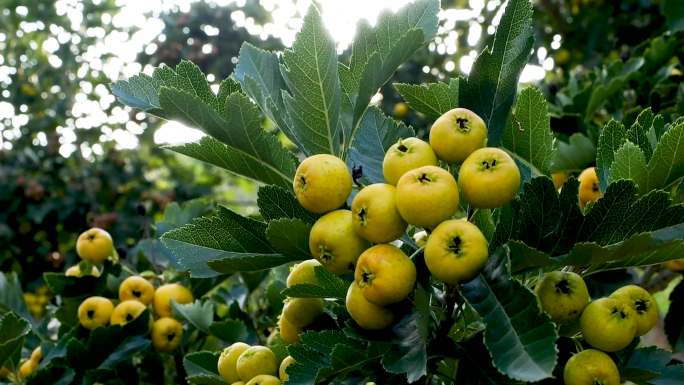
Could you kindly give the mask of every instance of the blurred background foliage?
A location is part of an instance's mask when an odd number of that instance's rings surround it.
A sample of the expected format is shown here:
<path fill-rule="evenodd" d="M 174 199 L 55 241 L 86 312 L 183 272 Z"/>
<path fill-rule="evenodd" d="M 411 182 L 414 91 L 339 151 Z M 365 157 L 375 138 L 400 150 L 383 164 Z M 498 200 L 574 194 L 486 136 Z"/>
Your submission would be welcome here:
<path fill-rule="evenodd" d="M 121 255 L 143 255 L 152 260 L 169 257 L 153 238 L 160 223 L 179 222 L 190 218 L 173 218 L 175 207 L 163 216 L 168 204 L 206 196 L 244 213 L 254 213 L 255 185 L 162 149 L 159 145 L 194 135 L 192 130 L 119 107 L 107 87 L 112 80 L 162 64 L 173 65 L 185 58 L 197 63 L 214 85 L 232 72 L 242 41 L 250 41 L 263 48 L 279 50 L 290 43 L 307 4 L 299 0 L 290 9 L 288 31 L 273 34 L 274 15 L 283 14 L 286 2 L 243 0 L 219 5 L 212 2 L 185 2 L 144 15 L 155 29 L 151 34 L 146 25 L 130 25 L 119 20 L 125 1 L 103 0 L 75 0 L 41 1 L 0 0 L 0 227 L 0 269 L 17 271 L 26 290 L 39 285 L 42 271 L 61 271 L 76 260 L 73 251 L 76 235 L 88 226 L 100 226 L 111 232 Z M 647 105 L 673 120 L 684 113 L 684 86 L 682 79 L 684 12 L 677 0 L 540 0 L 535 2 L 536 50 L 523 76 L 523 82 L 541 84 L 551 104 L 552 127 L 561 141 L 568 142 L 576 161 L 570 166 L 558 164 L 555 169 L 572 172 L 591 164 L 598 131 L 609 118 L 631 120 Z M 501 0 L 444 0 L 438 37 L 402 67 L 374 99 L 386 112 L 426 133 L 431 120 L 407 108 L 391 85 L 395 82 L 412 83 L 442 81 L 468 71 L 476 56 L 490 41 L 503 9 Z M 350 52 L 341 44 L 343 60 Z"/>

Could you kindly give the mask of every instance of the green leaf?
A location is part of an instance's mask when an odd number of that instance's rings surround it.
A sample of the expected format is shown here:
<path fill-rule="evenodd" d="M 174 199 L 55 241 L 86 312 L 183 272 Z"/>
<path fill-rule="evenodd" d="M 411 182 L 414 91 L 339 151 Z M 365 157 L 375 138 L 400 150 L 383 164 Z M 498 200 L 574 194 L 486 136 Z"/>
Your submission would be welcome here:
<path fill-rule="evenodd" d="M 23 317 L 28 319 L 29 315 L 23 296 L 23 294 L 17 274 L 14 272 L 0 272 L 0 309 L 3 312 L 12 311 Z"/>
<path fill-rule="evenodd" d="M 158 234 L 162 234 L 168 231 L 179 227 L 188 223 L 193 219 L 202 215 L 206 214 L 214 209 L 214 205 L 207 199 L 199 198 L 183 202 L 180 204 L 177 202 L 170 202 L 164 209 L 163 215 L 161 219 L 155 222 L 156 230 Z"/>
<path fill-rule="evenodd" d="M 648 164 L 648 189 L 664 188 L 684 176 L 684 121 L 672 127 L 666 132 L 662 136 Z"/>
<path fill-rule="evenodd" d="M 187 354 L 183 359 L 183 365 L 185 369 L 187 382 L 194 385 L 225 385 L 227 384 L 218 373 L 217 368 L 219 352 L 200 351 Z"/>
<path fill-rule="evenodd" d="M 106 287 L 106 278 L 104 277 L 85 276 L 81 277 L 67 277 L 64 273 L 48 272 L 43 273 L 43 278 L 46 284 L 54 294 L 69 297 L 79 297 L 86 293 L 97 295 L 102 293 Z"/>
<path fill-rule="evenodd" d="M 143 74 L 131 77 L 127 80 L 119 81 L 111 85 L 111 91 L 121 102 L 131 107 L 147 111 L 160 109 L 160 105 L 158 95 L 158 91 L 163 83 L 160 79 Z"/>
<path fill-rule="evenodd" d="M 603 128 L 599 137 L 596 161 L 597 174 L 599 179 L 601 191 L 605 191 L 611 179 L 609 172 L 614 159 L 615 154 L 625 142 L 627 138 L 627 132 L 624 126 L 619 122 L 611 119 Z"/>
<path fill-rule="evenodd" d="M 631 77 L 644 65 L 644 59 L 640 57 L 628 59 L 627 63 L 616 62 L 612 65 L 618 68 L 617 74 L 610 76 L 602 82 L 596 80 L 591 92 L 584 115 L 586 120 L 590 120 L 601 106 L 615 94 L 623 90 Z"/>
<path fill-rule="evenodd" d="M 529 0 L 510 0 L 507 5 L 496 32 L 491 48 L 487 48 L 479 55 L 474 64 L 466 82 L 461 84 L 462 88 L 459 94 L 459 105 L 475 112 L 484 120 L 488 128 L 488 146 L 496 146 L 500 144 L 504 127 L 517 92 L 518 79 L 531 54 L 533 42 L 532 13 L 532 6 Z"/>
<path fill-rule="evenodd" d="M 236 342 L 246 341 L 249 335 L 246 325 L 243 321 L 235 319 L 229 319 L 212 323 L 209 328 L 210 334 L 220 339 L 227 344 L 230 344 Z"/>
<path fill-rule="evenodd" d="M 304 25 L 297 35 L 292 48 L 284 51 L 281 72 L 290 92 L 283 92 L 283 97 L 290 120 L 289 121 L 297 143 L 302 147 L 307 156 L 320 153 L 339 154 L 343 134 L 338 129 L 342 93 L 337 70 L 337 58 L 335 44 L 324 26 L 319 13 L 315 6 L 311 6 L 304 20 Z"/>
<path fill-rule="evenodd" d="M 555 262 L 548 254 L 533 248 L 520 241 L 514 240 L 508 242 L 507 245 L 509 247 L 511 256 L 511 272 L 514 274 L 520 273 L 532 268 L 551 265 Z"/>
<path fill-rule="evenodd" d="M 113 369 L 122 362 L 128 360 L 136 354 L 148 348 L 151 344 L 150 339 L 143 336 L 139 335 L 125 338 L 116 347 L 100 365 L 97 369 Z"/>
<path fill-rule="evenodd" d="M 557 266 L 564 266 L 571 265 L 580 267 L 585 269 L 586 273 L 592 273 L 609 270 L 640 266 L 645 266 L 663 263 L 669 260 L 677 259 L 684 255 L 684 224 L 680 224 L 653 231 L 634 235 L 624 241 L 606 246 L 602 246 L 592 242 L 580 242 L 565 256 L 557 260 Z"/>
<path fill-rule="evenodd" d="M 319 375 L 324 375 L 331 379 L 338 372 L 344 372 L 354 366 L 364 358 L 363 352 L 359 350 L 361 346 L 357 341 L 352 340 L 339 331 L 327 330 L 319 332 L 310 331 L 303 334 L 299 343 L 288 346 L 288 352 L 296 360 L 287 370 L 289 376 L 288 385 L 314 385 Z M 345 352 L 355 352 L 358 359 L 354 360 L 354 357 L 343 357 Z"/>
<path fill-rule="evenodd" d="M 521 92 L 516 103 L 515 110 L 508 122 L 503 133 L 502 145 L 531 164 L 544 174 L 548 174 L 550 169 L 554 154 L 554 136 L 550 128 L 550 121 L 547 102 L 542 92 L 537 87 L 528 87 Z"/>
<path fill-rule="evenodd" d="M 282 295 L 289 297 L 310 298 L 333 298 L 343 300 L 346 296 L 349 283 L 330 272 L 322 266 L 316 266 L 314 269 L 317 280 L 316 284 L 300 284 L 289 287 L 282 291 Z"/>
<path fill-rule="evenodd" d="M 280 218 L 269 222 L 266 232 L 267 239 L 275 250 L 284 255 L 297 259 L 310 259 L 309 244 L 309 234 L 312 226 L 308 223 L 306 223 L 299 219 Z"/>
<path fill-rule="evenodd" d="M 430 304 L 429 296 L 423 288 L 419 286 L 415 289 L 414 302 L 414 306 L 410 314 L 404 317 L 393 329 L 396 335 L 395 339 L 397 343 L 382 359 L 383 367 L 389 372 L 399 374 L 404 372 L 407 376 L 407 381 L 411 384 L 427 374 L 427 353 L 426 348 L 430 334 L 431 323 Z"/>
<path fill-rule="evenodd" d="M 684 30 L 684 3 L 678 0 L 664 0 L 662 4 L 662 14 L 664 15 L 669 29 L 673 32 Z"/>
<path fill-rule="evenodd" d="M 581 170 L 595 161 L 596 155 L 596 149 L 592 141 L 582 133 L 575 133 L 570 136 L 568 143 L 560 140 L 556 141 L 557 146 L 552 164 L 551 171 L 574 171 Z"/>
<path fill-rule="evenodd" d="M 609 170 L 610 182 L 616 181 L 620 179 L 628 179 L 634 181 L 637 185 L 642 193 L 646 191 L 647 185 L 647 166 L 644 154 L 638 146 L 627 140 L 618 150 L 614 155 L 614 160 Z"/>
<path fill-rule="evenodd" d="M 175 151 L 223 168 L 229 171 L 261 182 L 279 185 L 290 188 L 296 167 L 296 160 L 291 152 L 285 149 L 273 134 L 265 132 L 261 126 L 261 117 L 255 105 L 245 96 L 239 93 L 234 93 L 227 97 L 225 106 L 226 116 L 222 116 L 210 106 L 201 102 L 198 98 L 180 90 L 163 87 L 160 96 L 163 107 L 171 119 L 179 120 L 201 129 L 214 138 L 204 138 L 198 142 L 169 148 Z"/>
<path fill-rule="evenodd" d="M 390 146 L 397 142 L 400 138 L 411 137 L 416 135 L 411 127 L 404 124 L 384 115 L 381 110 L 375 107 L 371 107 L 365 114 L 362 120 L 349 152 L 347 163 L 352 169 L 360 168 L 362 176 L 358 181 L 367 184 L 376 183 L 384 181 L 384 177 L 382 171 L 382 164 L 385 152 Z"/>
<path fill-rule="evenodd" d="M 3 314 L 0 318 L 0 367 L 14 368 L 18 366 L 22 347 L 25 338 L 31 330 L 30 322 L 10 311 Z"/>
<path fill-rule="evenodd" d="M 219 272 L 225 273 L 237 271 L 258 270 L 273 267 L 287 262 L 292 259 L 276 253 L 267 240 L 265 235 L 266 223 L 243 217 L 224 207 L 219 207 L 213 215 L 195 219 L 191 223 L 163 234 L 161 240 L 178 258 L 180 266 L 190 271 L 191 275 L 195 277 L 208 277 L 215 276 Z"/>
<path fill-rule="evenodd" d="M 485 326 L 482 320 L 473 307 L 464 302 L 462 311 L 460 311 L 456 322 L 451 327 L 449 333 L 449 337 L 457 343 L 471 339 L 481 332 L 485 330 Z"/>
<path fill-rule="evenodd" d="M 314 223 L 317 218 L 317 216 L 304 209 L 299 203 L 294 195 L 289 191 L 283 188 L 276 186 L 269 185 L 260 187 L 258 191 L 257 205 L 262 216 L 269 221 L 282 218 L 299 219 L 307 223 Z"/>
<path fill-rule="evenodd" d="M 208 333 L 213 320 L 214 310 L 213 302 L 209 300 L 203 301 L 196 299 L 194 302 L 186 304 L 178 304 L 175 300 L 170 302 L 175 316 L 188 322 L 196 328 L 204 333 Z"/>
<path fill-rule="evenodd" d="M 451 109 L 458 107 L 459 78 L 452 78 L 448 84 L 443 82 L 419 84 L 395 83 L 393 85 L 410 107 L 419 112 L 424 114 L 430 118 L 437 118 Z"/>
<path fill-rule="evenodd" d="M 548 317 L 539 310 L 534 294 L 518 281 L 510 278 L 508 251 L 505 247 L 497 250 L 481 275 L 462 286 L 462 293 L 470 305 L 474 307 L 482 318 L 486 326 L 484 340 L 496 368 L 509 377 L 516 380 L 533 382 L 552 377 L 557 358 L 555 343 L 558 336 L 554 325 Z"/>

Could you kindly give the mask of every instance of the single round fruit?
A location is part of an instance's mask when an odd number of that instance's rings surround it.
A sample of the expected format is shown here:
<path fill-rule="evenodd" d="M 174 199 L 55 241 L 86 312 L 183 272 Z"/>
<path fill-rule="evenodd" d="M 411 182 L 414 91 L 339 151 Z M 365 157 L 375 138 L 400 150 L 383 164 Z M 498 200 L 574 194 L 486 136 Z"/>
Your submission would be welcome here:
<path fill-rule="evenodd" d="M 587 349 L 572 356 L 565 365 L 563 377 L 565 385 L 620 385 L 620 375 L 616 365 L 609 355 L 600 351 L 592 349 Z"/>
<path fill-rule="evenodd" d="M 248 381 L 259 375 L 274 375 L 277 373 L 278 367 L 277 361 L 274 353 L 267 347 L 258 345 L 250 347 L 243 352 L 239 357 L 236 364 L 236 369 L 241 380 Z"/>
<path fill-rule="evenodd" d="M 288 367 L 296 362 L 293 357 L 289 356 L 287 356 L 281 363 L 279 369 L 279 376 L 280 380 L 284 382 L 288 380 L 289 376 L 287 372 Z"/>
<path fill-rule="evenodd" d="M 30 359 L 25 361 L 20 365 L 19 372 L 18 374 L 20 379 L 24 379 L 27 378 L 32 375 L 37 368 L 39 364 L 38 363 Z"/>
<path fill-rule="evenodd" d="M 394 105 L 393 110 L 393 115 L 398 119 L 403 119 L 407 115 L 410 110 L 408 105 L 403 102 L 399 102 Z"/>
<path fill-rule="evenodd" d="M 542 279 L 535 288 L 535 292 L 542 310 L 546 312 L 556 323 L 562 324 L 571 322 L 579 318 L 585 308 L 590 301 L 590 298 L 587 287 L 582 277 L 575 273 L 571 272 L 554 271 L 545 274 Z"/>
<path fill-rule="evenodd" d="M 248 381 L 246 385 L 279 385 L 282 383 L 281 382 L 278 377 L 276 377 L 272 375 L 257 375 L 249 381 Z"/>
<path fill-rule="evenodd" d="M 94 296 L 86 299 L 81 303 L 78 309 L 78 315 L 80 323 L 84 328 L 91 330 L 108 324 L 114 309 L 112 302 L 106 298 L 98 296 Z"/>
<path fill-rule="evenodd" d="M 353 270 L 358 257 L 369 245 L 367 241 L 362 238 L 355 232 L 353 227 L 352 212 L 348 210 L 336 210 L 325 215 L 317 220 L 310 231 L 309 246 L 311 254 L 330 271 L 336 274 L 342 274 Z"/>
<path fill-rule="evenodd" d="M 120 325 L 122 326 L 131 322 L 138 318 L 146 309 L 145 305 L 137 301 L 133 300 L 128 300 L 120 303 L 115 307 L 111 315 L 110 322 L 113 325 Z"/>
<path fill-rule="evenodd" d="M 438 159 L 430 145 L 426 142 L 414 137 L 401 139 L 390 147 L 386 152 L 383 161 L 383 175 L 386 182 L 392 185 L 396 185 L 401 176 L 407 172 L 416 168 L 431 165 L 435 166 L 438 165 Z"/>
<path fill-rule="evenodd" d="M 240 378 L 237 372 L 236 365 L 239 356 L 250 347 L 248 344 L 241 342 L 236 342 L 224 349 L 221 354 L 218 361 L 218 372 L 225 381 L 232 384 L 240 380 Z"/>
<path fill-rule="evenodd" d="M 599 186 L 599 180 L 594 167 L 590 167 L 582 171 L 578 177 L 579 183 L 579 201 L 580 207 L 584 208 L 588 203 L 596 201 L 602 196 Z"/>
<path fill-rule="evenodd" d="M 396 203 L 399 213 L 406 222 L 424 228 L 433 228 L 443 221 L 451 217 L 457 210 L 459 206 L 459 188 L 454 178 L 447 170 L 434 166 L 424 166 L 405 173 L 400 179 L 397 185 L 396 198 Z"/>
<path fill-rule="evenodd" d="M 516 195 L 520 187 L 521 179 L 519 170 L 513 159 L 502 149 L 487 147 L 474 151 L 463 163 L 460 169 L 458 182 L 464 198 L 472 207 L 489 209 L 501 207 L 510 202 Z"/>
<path fill-rule="evenodd" d="M 318 281 L 316 277 L 315 270 L 315 266 L 322 266 L 318 260 L 314 259 L 310 259 L 299 263 L 293 266 L 287 278 L 287 287 L 289 287 L 300 284 L 316 284 Z"/>
<path fill-rule="evenodd" d="M 81 266 L 77 264 L 70 267 L 65 271 L 65 276 L 76 277 L 80 277 L 88 275 L 91 276 L 98 277 L 102 274 L 96 266 L 91 266 L 91 270 L 90 274 L 85 274 L 81 271 L 80 267 Z"/>
<path fill-rule="evenodd" d="M 476 150 L 485 146 L 487 142 L 487 128 L 485 123 L 476 113 L 464 108 L 456 108 L 446 112 L 437 119 L 433 124 L 429 133 L 429 139 L 430 145 L 440 159 L 450 163 L 461 163 L 472 153 Z"/>
<path fill-rule="evenodd" d="M 396 206 L 396 189 L 393 185 L 382 183 L 376 183 L 368 186 L 362 189 L 355 197 L 352 203 L 353 221 L 354 229 L 360 236 L 369 241 L 375 243 L 387 243 L 395 240 L 401 237 L 407 228 L 407 224 L 400 215 Z"/>
<path fill-rule="evenodd" d="M 140 276 L 130 276 L 121 283 L 119 287 L 119 298 L 121 301 L 132 300 L 136 300 L 146 305 L 150 304 L 154 296 L 154 286 L 147 280 Z"/>
<path fill-rule="evenodd" d="M 164 352 L 170 352 L 176 349 L 182 340 L 183 330 L 183 325 L 178 321 L 169 317 L 162 317 L 154 322 L 152 327 L 151 336 L 152 344 L 157 351 Z"/>
<path fill-rule="evenodd" d="M 625 302 L 612 298 L 603 298 L 593 301 L 585 308 L 580 318 L 580 327 L 584 336 L 585 341 L 595 348 L 608 352 L 614 352 L 622 349 L 628 346 L 634 338 L 636 333 L 637 327 L 636 315 L 632 309 Z"/>
<path fill-rule="evenodd" d="M 43 358 L 42 349 L 40 345 L 33 350 L 31 354 L 30 359 L 36 362 L 40 362 Z"/>
<path fill-rule="evenodd" d="M 361 290 L 354 281 L 350 286 L 347 293 L 345 302 L 347 311 L 354 320 L 361 328 L 369 330 L 377 330 L 384 329 L 392 323 L 394 317 L 392 312 L 387 309 L 369 302 L 364 296 Z"/>
<path fill-rule="evenodd" d="M 100 264 L 108 257 L 113 254 L 113 240 L 108 232 L 99 228 L 92 228 L 79 235 L 76 244 L 76 250 L 78 255 L 84 260 L 94 264 Z"/>
<path fill-rule="evenodd" d="M 172 315 L 171 300 L 175 300 L 179 304 L 185 304 L 193 302 L 194 299 L 191 291 L 185 287 L 176 283 L 171 284 L 166 284 L 161 286 L 154 292 L 153 303 L 154 310 L 158 317 L 171 317 Z"/>
<path fill-rule="evenodd" d="M 388 244 L 379 244 L 368 249 L 359 257 L 355 271 L 355 282 L 367 300 L 377 305 L 382 306 L 401 301 L 407 297 L 413 289 L 416 278 L 416 269 L 413 261 L 396 246 Z"/>
<path fill-rule="evenodd" d="M 488 242 L 477 226 L 463 219 L 453 219 L 440 223 L 429 236 L 424 251 L 424 260 L 433 277 L 449 284 L 454 284 L 474 278 L 484 266 L 488 259 Z"/>
<path fill-rule="evenodd" d="M 665 267 L 674 272 L 677 272 L 684 271 L 684 259 L 674 259 L 676 260 L 671 260 L 664 263 Z"/>
<path fill-rule="evenodd" d="M 278 329 L 281 337 L 286 344 L 293 344 L 299 341 L 299 336 L 302 330 L 302 329 L 296 326 L 283 316 L 281 315 L 278 320 Z"/>
<path fill-rule="evenodd" d="M 658 322 L 659 316 L 656 302 L 648 291 L 636 285 L 628 285 L 618 289 L 609 296 L 611 297 L 626 302 L 632 309 L 635 312 L 637 325 L 636 336 L 640 336 L 645 334 L 653 328 Z"/>
<path fill-rule="evenodd" d="M 324 300 L 320 298 L 290 298 L 285 303 L 282 312 L 282 316 L 295 326 L 301 328 L 305 327 L 311 324 L 317 317 L 323 313 L 324 305 Z"/>
<path fill-rule="evenodd" d="M 336 209 L 344 204 L 352 189 L 352 178 L 344 161 L 332 155 L 324 154 L 318 154 L 306 158 L 297 168 L 293 184 L 295 195 L 300 204 L 310 212 L 322 214 Z"/>

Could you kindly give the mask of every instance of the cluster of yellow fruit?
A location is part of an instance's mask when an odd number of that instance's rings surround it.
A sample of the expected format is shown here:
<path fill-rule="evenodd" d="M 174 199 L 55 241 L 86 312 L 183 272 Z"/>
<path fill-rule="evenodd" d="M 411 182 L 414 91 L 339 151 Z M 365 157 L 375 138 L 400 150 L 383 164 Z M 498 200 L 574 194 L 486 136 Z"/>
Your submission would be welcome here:
<path fill-rule="evenodd" d="M 280 335 L 284 342 L 289 344 L 297 342 L 300 334 L 304 328 L 312 323 L 319 315 L 323 313 L 324 305 L 324 300 L 319 298 L 288 298 L 285 302 L 282 312 L 278 320 L 278 327 Z M 302 284 L 317 284 L 317 279 L 315 273 L 315 266 L 322 266 L 316 259 L 310 259 L 302 262 L 294 266 L 291 270 L 286 282 L 287 287 Z"/>
<path fill-rule="evenodd" d="M 38 367 L 41 361 L 43 356 L 41 346 L 37 346 L 32 352 L 29 358 L 21 363 L 18 375 L 20 379 L 28 378 Z"/>
<path fill-rule="evenodd" d="M 173 300 L 180 304 L 186 304 L 193 301 L 193 296 L 190 290 L 177 283 L 164 284 L 155 290 L 154 284 L 140 275 L 128 276 L 118 287 L 119 303 L 115 306 L 109 298 L 94 296 L 85 299 L 78 308 L 78 317 L 81 325 L 85 328 L 91 330 L 109 324 L 122 326 L 136 320 L 151 304 L 157 317 L 151 324 L 151 338 L 153 346 L 160 352 L 172 352 L 182 341 L 183 325 L 177 320 L 172 317 L 171 301 Z M 92 263 L 101 263 L 112 254 L 112 238 L 105 230 L 94 228 L 85 232 L 79 236 L 76 247 L 78 255 L 85 261 Z M 79 277 L 84 275 L 78 264 L 66 270 L 65 275 Z M 99 276 L 101 271 L 94 265 L 90 275 Z"/>
<path fill-rule="evenodd" d="M 34 317 L 40 317 L 44 314 L 46 306 L 50 301 L 50 297 L 48 289 L 46 286 L 41 286 L 34 292 L 30 292 L 24 293 L 23 297 L 29 311 Z"/>
<path fill-rule="evenodd" d="M 566 385 L 574 385 L 590 383 L 619 384 L 620 377 L 617 367 L 610 357 L 602 352 L 614 352 L 624 349 L 637 337 L 644 335 L 657 324 L 659 316 L 655 301 L 647 290 L 635 285 L 630 285 L 619 288 L 609 296 L 591 301 L 585 282 L 578 274 L 570 272 L 555 271 L 546 273 L 535 289 L 540 306 L 554 321 L 560 324 L 568 324 L 578 320 L 584 341 L 596 349 L 587 349 L 570 358 L 565 368 L 564 375 Z"/>
<path fill-rule="evenodd" d="M 286 369 L 296 361 L 289 355 L 279 364 L 275 354 L 268 347 L 262 346 L 251 346 L 242 342 L 236 342 L 223 350 L 218 361 L 218 371 L 222 378 L 228 383 L 234 385 L 278 385 L 288 380 L 288 375 Z"/>
<path fill-rule="evenodd" d="M 310 253 L 335 275 L 354 271 L 355 282 L 349 288 L 346 302 L 349 313 L 363 329 L 381 329 L 392 323 L 393 315 L 385 306 L 404 300 L 413 289 L 416 273 L 413 261 L 392 243 L 404 235 L 409 224 L 431 231 L 424 252 L 426 265 L 434 277 L 451 285 L 473 278 L 483 267 L 488 257 L 487 240 L 478 228 L 466 219 L 452 219 L 460 208 L 459 201 L 461 194 L 472 208 L 490 209 L 503 206 L 514 198 L 520 187 L 520 173 L 513 159 L 502 149 L 484 147 L 487 140 L 487 129 L 484 121 L 469 109 L 457 108 L 447 112 L 435 121 L 430 131 L 429 144 L 417 138 L 401 139 L 386 151 L 382 166 L 385 183 L 372 184 L 361 189 L 351 202 L 351 210 L 341 209 L 352 192 L 352 178 L 344 161 L 332 155 L 322 154 L 314 155 L 302 161 L 296 172 L 293 184 L 296 197 L 304 208 L 314 213 L 323 214 L 312 227 L 309 239 Z M 458 183 L 450 172 L 438 166 L 440 161 L 460 165 Z"/>

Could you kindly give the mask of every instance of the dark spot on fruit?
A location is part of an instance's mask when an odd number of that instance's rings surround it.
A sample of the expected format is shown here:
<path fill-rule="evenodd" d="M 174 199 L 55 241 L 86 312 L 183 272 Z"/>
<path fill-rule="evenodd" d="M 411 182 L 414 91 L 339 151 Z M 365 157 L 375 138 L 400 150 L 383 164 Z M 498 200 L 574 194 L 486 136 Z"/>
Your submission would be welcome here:
<path fill-rule="evenodd" d="M 568 280 L 564 279 L 560 280 L 555 286 L 555 290 L 559 293 L 566 294 L 566 295 L 571 293 L 570 286 Z"/>
<path fill-rule="evenodd" d="M 449 250 L 456 254 L 460 254 L 461 252 L 461 247 L 462 241 L 459 236 L 456 236 L 452 238 L 450 243 L 448 247 Z"/>
<path fill-rule="evenodd" d="M 493 159 L 491 163 L 491 166 L 494 167 L 496 166 L 496 159 Z"/>
<path fill-rule="evenodd" d="M 95 313 L 95 311 L 93 310 L 88 310 L 86 314 L 89 319 L 92 319 L 94 317 Z"/>
<path fill-rule="evenodd" d="M 93 241 L 95 239 L 95 235 L 93 234 L 89 234 L 91 235 L 88 235 L 87 239 L 90 241 Z"/>
<path fill-rule="evenodd" d="M 302 187 L 305 187 L 307 182 L 305 177 L 304 176 L 300 176 L 299 178 L 299 182 Z"/>
<path fill-rule="evenodd" d="M 366 223 L 366 219 L 367 213 L 365 208 L 361 208 L 358 213 L 357 215 L 361 223 L 365 225 Z"/>
<path fill-rule="evenodd" d="M 638 313 L 645 313 L 648 309 L 648 300 L 638 299 L 635 302 L 635 308 Z"/>
<path fill-rule="evenodd" d="M 362 276 L 362 281 L 365 283 L 367 283 L 371 281 L 373 276 L 372 273 L 365 271 L 364 271 L 361 276 Z"/>
<path fill-rule="evenodd" d="M 175 333 L 170 333 L 167 335 L 167 339 L 169 342 L 173 341 L 176 335 Z"/>
<path fill-rule="evenodd" d="M 592 191 L 595 192 L 599 192 L 599 188 L 598 183 L 593 183 L 592 186 Z"/>
<path fill-rule="evenodd" d="M 402 143 L 403 144 L 399 144 L 397 148 L 399 151 L 404 153 L 408 151 L 408 147 L 407 147 Z"/>
<path fill-rule="evenodd" d="M 134 296 L 138 298 L 143 294 L 141 292 L 137 290 L 133 290 L 132 292 L 133 296 Z"/>
<path fill-rule="evenodd" d="M 457 119 L 456 117 L 456 122 L 459 127 L 460 130 L 463 131 L 468 131 L 469 129 L 468 124 L 467 126 L 468 120 L 469 119 L 459 117 Z"/>
<path fill-rule="evenodd" d="M 133 320 L 134 318 L 132 314 L 127 314 L 126 317 L 126 321 L 129 322 Z"/>
<path fill-rule="evenodd" d="M 613 314 L 617 314 L 621 319 L 625 319 L 627 318 L 627 314 L 622 310 L 616 307 L 614 307 L 611 313 Z"/>
<path fill-rule="evenodd" d="M 418 181 L 422 183 L 430 182 L 431 180 L 427 174 L 425 173 L 424 173 L 419 176 Z"/>

